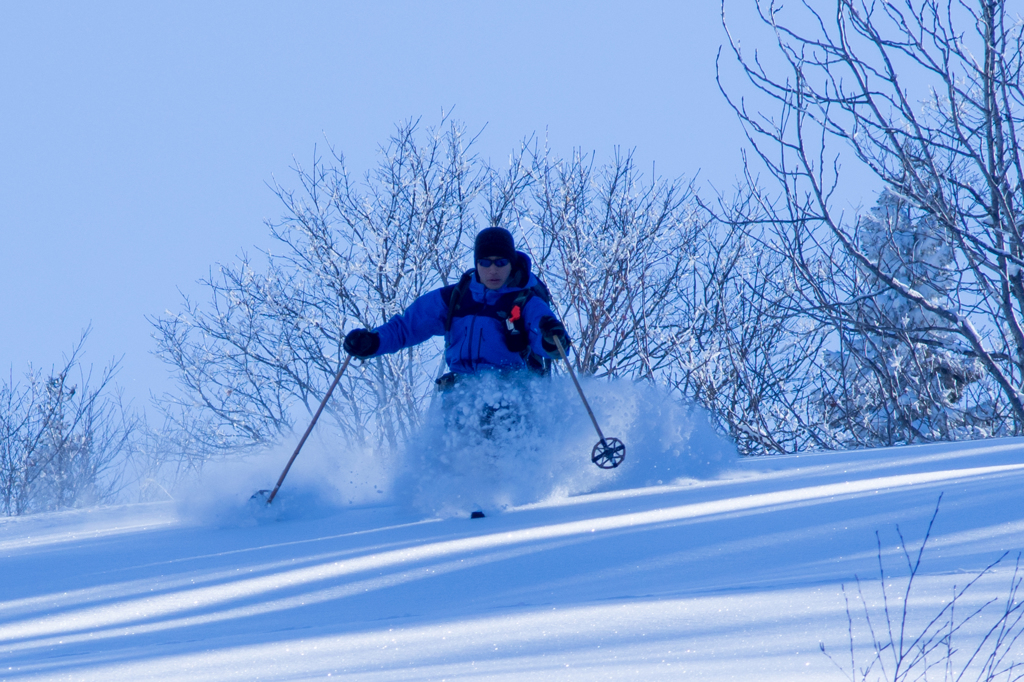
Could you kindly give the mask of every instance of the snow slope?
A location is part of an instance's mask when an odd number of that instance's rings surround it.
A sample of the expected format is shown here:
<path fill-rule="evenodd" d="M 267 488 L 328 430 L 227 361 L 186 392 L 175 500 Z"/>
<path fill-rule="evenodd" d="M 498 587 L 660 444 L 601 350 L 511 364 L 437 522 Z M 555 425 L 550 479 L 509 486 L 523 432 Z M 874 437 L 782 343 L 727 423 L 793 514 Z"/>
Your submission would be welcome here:
<path fill-rule="evenodd" d="M 868 603 L 877 607 L 877 529 L 890 585 L 899 585 L 906 574 L 896 524 L 912 550 L 919 545 L 941 492 L 943 498 L 911 606 L 912 623 L 925 622 L 957 586 L 1009 549 L 1016 554 L 1024 545 L 1024 439 L 854 452 L 827 453 L 732 462 L 712 480 L 572 496 L 509 509 L 481 520 L 435 519 L 401 508 L 368 504 L 352 509 L 319 506 L 305 514 L 298 498 L 277 518 L 215 524 L 182 513 L 171 504 L 136 505 L 0 520 L 0 679 L 137 680 L 288 680 L 339 677 L 357 680 L 659 680 L 842 680 L 842 673 L 819 651 L 819 641 L 848 663 L 846 606 L 841 588 L 860 576 Z M 1014 567 L 1011 558 L 969 592 L 971 603 L 1004 593 Z"/>

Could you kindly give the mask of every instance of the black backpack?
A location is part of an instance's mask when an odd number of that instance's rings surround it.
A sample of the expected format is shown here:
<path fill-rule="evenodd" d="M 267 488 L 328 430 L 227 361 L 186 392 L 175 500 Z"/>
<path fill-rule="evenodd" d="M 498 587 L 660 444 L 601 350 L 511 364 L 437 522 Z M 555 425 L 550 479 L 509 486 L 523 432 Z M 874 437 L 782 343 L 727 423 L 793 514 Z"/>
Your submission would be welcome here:
<path fill-rule="evenodd" d="M 551 359 L 532 352 L 527 331 L 521 312 L 530 298 L 536 296 L 550 306 L 551 300 L 550 292 L 545 284 L 538 279 L 536 285 L 505 294 L 493 306 L 482 304 L 471 298 L 464 300 L 476 269 L 470 269 L 463 274 L 458 283 L 442 288 L 440 293 L 447 307 L 447 315 L 444 327 L 447 348 L 449 331 L 454 317 L 477 315 L 497 318 L 505 323 L 505 342 L 510 351 L 519 353 L 524 359 L 528 368 L 533 372 L 543 375 L 549 375 L 551 368 Z"/>

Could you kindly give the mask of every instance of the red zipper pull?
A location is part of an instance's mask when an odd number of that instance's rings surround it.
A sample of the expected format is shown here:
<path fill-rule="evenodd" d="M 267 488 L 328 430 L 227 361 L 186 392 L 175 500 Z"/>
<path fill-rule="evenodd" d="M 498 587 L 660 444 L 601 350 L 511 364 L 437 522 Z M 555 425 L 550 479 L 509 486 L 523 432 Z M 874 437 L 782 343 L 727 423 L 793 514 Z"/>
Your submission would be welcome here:
<path fill-rule="evenodd" d="M 520 306 L 516 305 L 512 309 L 509 315 L 505 320 L 508 331 L 512 332 L 516 331 L 514 327 L 514 322 L 521 319 L 521 311 Z"/>

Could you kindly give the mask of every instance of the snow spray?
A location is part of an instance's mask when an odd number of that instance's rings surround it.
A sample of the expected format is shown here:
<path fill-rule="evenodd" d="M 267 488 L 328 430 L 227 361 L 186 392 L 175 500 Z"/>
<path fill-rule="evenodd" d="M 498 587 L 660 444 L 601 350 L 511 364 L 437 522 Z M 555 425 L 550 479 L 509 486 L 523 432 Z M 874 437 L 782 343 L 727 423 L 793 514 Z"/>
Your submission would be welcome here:
<path fill-rule="evenodd" d="M 544 379 L 512 380 L 491 373 L 465 380 L 430 408 L 420 431 L 410 439 L 394 488 L 396 500 L 407 502 L 420 511 L 445 516 L 461 516 L 477 510 L 494 511 L 553 498 L 592 492 L 667 484 L 686 479 L 712 477 L 737 452 L 734 445 L 716 433 L 703 409 L 674 400 L 665 390 L 646 382 L 583 380 L 584 389 L 605 433 L 625 441 L 630 454 L 618 469 L 600 470 L 589 459 L 595 435 L 587 413 L 568 377 L 558 376 Z"/>
<path fill-rule="evenodd" d="M 355 446 L 332 429 L 324 428 L 311 436 L 272 505 L 250 503 L 251 491 L 280 475 L 281 464 L 291 453 L 292 445 L 287 442 L 236 457 L 208 462 L 204 467 L 201 478 L 182 488 L 176 496 L 179 517 L 186 522 L 222 527 L 251 526 L 270 521 L 316 518 L 334 515 L 345 509 L 376 505 L 388 500 L 385 489 L 396 476 L 394 463 L 380 456 L 372 446 Z"/>
<path fill-rule="evenodd" d="M 177 493 L 179 518 L 202 525 L 245 526 L 271 521 L 329 516 L 353 508 L 383 505 L 407 506 L 415 515 L 468 516 L 473 511 L 495 512 L 517 506 L 591 492 L 637 488 L 712 477 L 737 454 L 733 443 L 716 433 L 704 410 L 671 397 L 666 389 L 644 382 L 582 378 L 581 383 L 605 434 L 622 439 L 629 453 L 622 465 L 612 470 L 599 469 L 589 459 L 596 434 L 568 376 L 514 380 L 494 374 L 484 374 L 464 381 L 452 392 L 434 400 L 401 452 L 389 456 L 371 445 L 358 446 L 328 427 L 314 432 L 273 504 L 255 511 L 247 502 L 253 491 L 276 478 L 292 449 L 289 443 L 237 458 L 206 463 L 201 480 Z"/>

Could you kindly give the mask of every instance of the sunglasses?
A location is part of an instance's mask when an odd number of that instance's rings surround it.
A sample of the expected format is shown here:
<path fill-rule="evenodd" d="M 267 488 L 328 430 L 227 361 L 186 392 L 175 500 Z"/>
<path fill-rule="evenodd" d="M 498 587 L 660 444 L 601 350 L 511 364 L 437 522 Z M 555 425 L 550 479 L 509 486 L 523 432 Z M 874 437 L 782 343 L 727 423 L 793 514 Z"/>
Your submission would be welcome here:
<path fill-rule="evenodd" d="M 493 265 L 499 267 L 503 267 L 510 264 L 510 260 L 506 258 L 502 258 L 492 259 L 482 258 L 477 260 L 477 264 L 481 267 L 486 268 L 491 267 L 493 263 Z"/>

